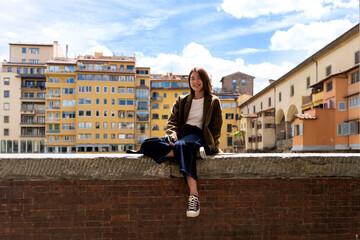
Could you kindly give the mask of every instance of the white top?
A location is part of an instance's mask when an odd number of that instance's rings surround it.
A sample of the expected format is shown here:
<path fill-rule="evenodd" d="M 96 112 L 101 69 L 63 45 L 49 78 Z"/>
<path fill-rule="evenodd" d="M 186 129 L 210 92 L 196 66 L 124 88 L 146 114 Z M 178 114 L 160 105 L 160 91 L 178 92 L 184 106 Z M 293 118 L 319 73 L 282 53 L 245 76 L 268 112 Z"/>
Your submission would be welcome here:
<path fill-rule="evenodd" d="M 202 129 L 203 123 L 203 112 L 204 98 L 200 98 L 202 99 L 193 99 L 192 102 L 191 107 L 188 118 L 186 122 L 186 124 L 196 126 L 201 129 Z"/>

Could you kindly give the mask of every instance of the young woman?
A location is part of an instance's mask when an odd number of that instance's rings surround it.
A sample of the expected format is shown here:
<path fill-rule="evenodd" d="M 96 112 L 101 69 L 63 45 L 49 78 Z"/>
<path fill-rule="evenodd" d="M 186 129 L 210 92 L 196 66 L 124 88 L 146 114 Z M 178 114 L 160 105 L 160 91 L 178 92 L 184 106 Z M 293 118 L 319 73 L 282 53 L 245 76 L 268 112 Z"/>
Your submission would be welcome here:
<path fill-rule="evenodd" d="M 187 212 L 187 217 L 197 217 L 200 212 L 200 208 L 199 195 L 197 185 L 196 160 L 198 152 L 202 158 L 206 158 L 206 154 L 215 154 L 220 152 L 219 145 L 219 138 L 221 133 L 222 119 L 222 112 L 219 98 L 211 94 L 212 90 L 210 80 L 206 71 L 202 68 L 193 68 L 189 75 L 189 85 L 191 93 L 185 96 L 180 96 L 174 104 L 166 127 L 166 136 L 163 138 L 150 138 L 145 140 L 142 144 L 140 150 L 143 154 L 153 158 L 156 162 L 160 163 L 164 162 L 166 157 L 175 157 L 179 163 L 180 171 L 184 176 L 190 191 Z"/>

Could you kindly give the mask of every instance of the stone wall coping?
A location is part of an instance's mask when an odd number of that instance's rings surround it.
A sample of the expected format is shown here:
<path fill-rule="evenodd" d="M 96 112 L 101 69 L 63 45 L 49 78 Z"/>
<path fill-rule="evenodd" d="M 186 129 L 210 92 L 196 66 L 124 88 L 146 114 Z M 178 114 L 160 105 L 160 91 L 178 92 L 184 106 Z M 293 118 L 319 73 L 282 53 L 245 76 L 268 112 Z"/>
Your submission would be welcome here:
<path fill-rule="evenodd" d="M 141 154 L 0 154 L 0 180 L 8 180 L 75 179 L 102 179 L 106 180 L 129 179 L 160 179 L 177 177 L 182 178 L 176 159 L 172 158 L 162 164 L 157 164 L 152 159 Z M 197 170 L 199 179 L 214 179 L 283 178 L 322 178 L 326 177 L 351 178 L 360 178 L 360 153 L 265 153 L 247 153 L 245 154 L 220 154 L 213 156 L 209 156 L 205 159 L 198 159 Z"/>

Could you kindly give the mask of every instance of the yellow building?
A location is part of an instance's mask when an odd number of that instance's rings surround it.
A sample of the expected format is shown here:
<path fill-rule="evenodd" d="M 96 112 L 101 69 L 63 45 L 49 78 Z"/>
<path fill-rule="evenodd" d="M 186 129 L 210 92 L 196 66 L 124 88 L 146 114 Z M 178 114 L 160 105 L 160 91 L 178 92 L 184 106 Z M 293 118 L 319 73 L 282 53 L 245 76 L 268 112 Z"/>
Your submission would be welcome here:
<path fill-rule="evenodd" d="M 216 96 L 220 98 L 222 111 L 223 123 L 221 131 L 220 144 L 220 148 L 223 152 L 227 153 L 231 153 L 238 152 L 238 148 L 240 147 L 240 142 L 236 135 L 233 134 L 240 130 L 237 124 L 237 120 L 239 116 L 236 100 L 240 95 L 237 93 L 215 93 Z"/>
<path fill-rule="evenodd" d="M 155 74 L 151 74 L 151 98 L 150 96 L 151 104 L 151 137 L 164 137 L 165 133 L 164 128 L 171 113 L 171 109 L 177 98 L 181 95 L 185 95 L 189 93 L 188 75 L 174 75 L 170 73 L 165 75 Z"/>
<path fill-rule="evenodd" d="M 46 152 L 58 152 L 62 153 L 77 152 L 124 152 L 128 149 L 134 149 L 137 137 L 136 124 L 144 122 L 141 99 L 135 98 L 135 94 L 144 94 L 142 82 L 149 82 L 149 68 L 139 68 L 139 76 L 136 78 L 135 57 L 108 57 L 96 52 L 94 56 L 80 56 L 76 59 L 58 59 L 48 62 L 48 67 L 46 75 L 49 99 L 46 100 L 47 108 L 47 117 L 54 120 L 46 123 Z M 58 98 L 53 100 L 49 96 Z"/>

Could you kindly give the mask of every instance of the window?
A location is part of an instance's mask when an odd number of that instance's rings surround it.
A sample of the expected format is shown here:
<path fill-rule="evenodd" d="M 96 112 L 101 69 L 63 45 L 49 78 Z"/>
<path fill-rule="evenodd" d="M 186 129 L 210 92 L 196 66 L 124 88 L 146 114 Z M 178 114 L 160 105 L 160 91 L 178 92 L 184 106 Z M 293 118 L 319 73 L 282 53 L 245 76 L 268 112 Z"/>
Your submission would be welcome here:
<path fill-rule="evenodd" d="M 9 136 L 9 130 L 10 129 L 6 128 L 4 130 L 4 136 Z"/>
<path fill-rule="evenodd" d="M 234 114 L 230 113 L 226 113 L 226 119 L 230 120 L 228 119 L 234 119 Z"/>
<path fill-rule="evenodd" d="M 232 137 L 227 137 L 227 146 L 232 146 Z"/>
<path fill-rule="evenodd" d="M 107 105 L 107 99 L 103 99 L 103 104 L 106 105 Z"/>
<path fill-rule="evenodd" d="M 168 115 L 162 115 L 162 119 L 166 120 L 167 118 L 168 120 Z"/>
<path fill-rule="evenodd" d="M 103 91 L 104 89 L 104 93 L 107 93 L 108 88 L 106 87 L 108 86 L 104 86 Z"/>
<path fill-rule="evenodd" d="M 86 80 L 88 81 L 92 81 L 93 80 L 93 76 L 91 75 L 86 75 Z"/>
<path fill-rule="evenodd" d="M 280 91 L 279 94 L 279 102 L 281 102 L 282 96 Z"/>
<path fill-rule="evenodd" d="M 10 108 L 10 103 L 4 103 L 4 110 L 9 110 Z"/>
<path fill-rule="evenodd" d="M 271 107 L 271 101 L 272 103 L 271 98 L 272 97 L 269 97 L 268 100 L 268 106 Z"/>
<path fill-rule="evenodd" d="M 104 122 L 103 125 L 103 129 L 107 129 L 108 124 L 106 123 L 108 122 Z"/>
<path fill-rule="evenodd" d="M 140 79 L 140 86 L 144 86 L 145 84 L 145 79 Z"/>
<path fill-rule="evenodd" d="M 261 102 L 260 104 L 260 108 L 262 111 L 263 107 L 263 102 Z"/>
<path fill-rule="evenodd" d="M 78 116 L 81 117 L 91 117 L 91 110 L 79 110 L 78 112 Z"/>
<path fill-rule="evenodd" d="M 253 113 L 256 113 L 256 106 L 253 106 Z"/>
<path fill-rule="evenodd" d="M 96 86 L 96 93 L 100 93 L 100 87 L 98 86 Z"/>
<path fill-rule="evenodd" d="M 229 103 L 229 108 L 236 108 L 236 103 Z"/>
<path fill-rule="evenodd" d="M 357 51 L 356 53 L 355 51 L 354 57 L 354 61 L 355 65 L 359 63 L 360 61 L 359 51 Z"/>
<path fill-rule="evenodd" d="M 246 85 L 246 80 L 244 79 L 242 79 L 241 85 Z"/>
<path fill-rule="evenodd" d="M 4 85 L 10 85 L 10 78 L 4 78 Z"/>
<path fill-rule="evenodd" d="M 97 98 L 96 101 L 96 105 L 99 105 L 100 103 L 100 99 Z"/>
<path fill-rule="evenodd" d="M 346 102 L 338 102 L 338 111 L 346 111 Z"/>
<path fill-rule="evenodd" d="M 306 89 L 309 89 L 310 85 L 310 77 L 307 77 L 306 82 Z"/>
<path fill-rule="evenodd" d="M 169 109 L 169 105 L 168 104 L 164 104 L 163 107 L 165 109 Z"/>
<path fill-rule="evenodd" d="M 26 54 L 26 47 L 22 48 L 22 53 L 25 54 Z"/>
<path fill-rule="evenodd" d="M 127 99 L 126 103 L 127 102 L 126 104 L 129 106 L 133 106 L 134 104 L 134 100 L 130 99 Z"/>
<path fill-rule="evenodd" d="M 174 97 L 177 98 L 178 96 L 177 92 L 176 94 L 175 92 Z"/>
<path fill-rule="evenodd" d="M 330 65 L 326 67 L 326 76 L 327 76 L 331 75 L 332 71 L 332 66 Z"/>
<path fill-rule="evenodd" d="M 349 100 L 349 106 L 350 110 L 352 108 L 359 107 L 360 105 L 360 96 L 358 95 L 359 96 L 351 97 Z"/>
<path fill-rule="evenodd" d="M 156 114 L 152 114 L 152 119 L 159 119 L 159 114 L 155 113 Z"/>
<path fill-rule="evenodd" d="M 38 48 L 29 48 L 29 53 L 32 54 L 39 54 L 40 53 L 40 49 Z"/>
<path fill-rule="evenodd" d="M 158 82 L 151 82 L 151 87 L 160 87 L 160 83 Z"/>
<path fill-rule="evenodd" d="M 12 67 L 8 67 L 8 72 L 12 72 Z"/>
<path fill-rule="evenodd" d="M 75 118 L 75 112 L 64 112 L 66 111 L 62 112 L 62 118 L 67 118 L 67 119 L 71 118 Z"/>
<path fill-rule="evenodd" d="M 340 136 L 346 136 L 355 134 L 359 134 L 360 129 L 359 131 L 360 122 L 347 122 L 349 123 L 337 124 L 337 135 Z"/>
<path fill-rule="evenodd" d="M 136 92 L 136 98 L 140 98 L 141 99 L 145 98 L 149 98 L 149 90 L 147 89 L 137 89 Z"/>
<path fill-rule="evenodd" d="M 290 88 L 290 95 L 291 97 L 294 96 L 294 91 L 295 93 L 294 89 L 294 85 L 291 85 Z"/>
<path fill-rule="evenodd" d="M 74 78 L 67 78 L 67 84 L 74 84 Z"/>
<path fill-rule="evenodd" d="M 227 124 L 227 132 L 232 132 L 232 124 Z"/>
<path fill-rule="evenodd" d="M 275 124 L 269 123 L 265 123 L 264 126 L 266 128 L 275 128 Z"/>
<path fill-rule="evenodd" d="M 234 93 L 237 88 L 236 84 L 236 80 L 232 80 L 233 92 L 234 90 Z"/>
<path fill-rule="evenodd" d="M 186 88 L 188 88 L 189 87 L 189 83 L 187 82 L 182 82 L 181 85 L 181 87 Z"/>
<path fill-rule="evenodd" d="M 179 87 L 180 86 L 179 82 L 172 82 L 171 85 L 171 87 L 176 88 L 174 87 Z"/>
<path fill-rule="evenodd" d="M 65 95 L 74 95 L 75 93 L 75 88 L 63 88 L 62 90 L 62 94 Z"/>
<path fill-rule="evenodd" d="M 163 97 L 166 98 L 167 96 L 166 92 L 165 94 L 164 92 Z"/>
<path fill-rule="evenodd" d="M 4 123 L 9 123 L 9 116 L 4 116 Z"/>
<path fill-rule="evenodd" d="M 226 103 L 221 103 L 221 108 L 228 108 L 228 104 Z"/>
<path fill-rule="evenodd" d="M 137 101 L 137 110 L 148 110 L 149 108 L 149 102 L 147 101 Z"/>
<path fill-rule="evenodd" d="M 170 82 L 161 82 L 161 87 L 170 87 Z"/>
<path fill-rule="evenodd" d="M 328 92 L 332 90 L 333 86 L 332 81 L 330 83 L 329 81 L 326 85 L 326 91 Z"/>
<path fill-rule="evenodd" d="M 76 100 L 62 100 L 62 106 L 65 107 L 75 107 L 76 105 Z M 81 100 L 85 101 L 83 100 L 85 99 L 79 99 L 79 104 L 86 104 L 81 102 L 83 101 L 81 101 Z M 91 98 L 90 100 L 90 105 L 91 103 Z"/>
<path fill-rule="evenodd" d="M 360 81 L 359 72 L 360 71 L 355 71 L 357 72 L 351 73 L 351 84 L 355 83 Z"/>
<path fill-rule="evenodd" d="M 103 112 L 103 116 L 106 117 L 107 117 L 108 113 L 107 115 L 107 110 L 104 110 Z"/>
<path fill-rule="evenodd" d="M 159 104 L 157 103 L 153 103 L 152 105 L 152 109 L 159 109 Z"/>
<path fill-rule="evenodd" d="M 83 74 L 79 74 L 77 79 L 80 80 L 85 80 L 85 76 Z"/>
<path fill-rule="evenodd" d="M 4 98 L 9 98 L 10 94 L 10 91 L 9 90 L 5 90 L 4 93 Z"/>
<path fill-rule="evenodd" d="M 155 125 L 152 126 L 152 130 L 155 131 L 159 131 L 159 126 L 155 124 Z"/>

